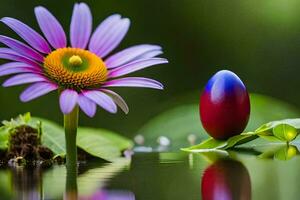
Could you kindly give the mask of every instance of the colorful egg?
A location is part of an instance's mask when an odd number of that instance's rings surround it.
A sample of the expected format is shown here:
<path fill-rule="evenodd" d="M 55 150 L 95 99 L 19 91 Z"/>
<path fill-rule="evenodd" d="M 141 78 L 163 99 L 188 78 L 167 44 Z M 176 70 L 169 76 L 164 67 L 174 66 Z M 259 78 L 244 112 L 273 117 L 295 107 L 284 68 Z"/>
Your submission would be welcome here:
<path fill-rule="evenodd" d="M 231 160 L 218 160 L 207 168 L 204 172 L 202 176 L 201 185 L 201 192 L 202 200 L 220 200 L 218 199 L 227 200 L 232 200 L 236 199 L 251 200 L 251 185 L 250 176 L 245 166 L 241 163 L 237 161 Z"/>
<path fill-rule="evenodd" d="M 223 140 L 238 134 L 242 133 L 246 126 L 247 125 L 250 113 L 250 104 L 249 95 L 245 86 L 238 76 L 234 73 L 227 70 L 223 70 L 218 72 L 210 79 L 206 85 L 204 90 L 200 98 L 200 116 L 202 124 L 205 130 L 214 138 L 219 140 Z"/>

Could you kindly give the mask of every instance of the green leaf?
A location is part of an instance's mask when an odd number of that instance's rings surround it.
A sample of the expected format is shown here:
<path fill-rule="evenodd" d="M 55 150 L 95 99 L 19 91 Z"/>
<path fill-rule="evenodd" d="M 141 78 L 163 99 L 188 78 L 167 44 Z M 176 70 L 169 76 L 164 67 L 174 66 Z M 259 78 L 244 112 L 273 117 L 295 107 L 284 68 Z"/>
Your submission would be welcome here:
<path fill-rule="evenodd" d="M 24 114 L 19 116 L 20 120 L 26 124 L 27 123 L 31 120 L 31 116 L 30 112 L 28 112 Z"/>
<path fill-rule="evenodd" d="M 284 141 L 285 142 L 291 142 L 297 137 L 298 133 L 296 128 L 290 125 L 289 124 L 293 124 L 298 127 L 300 127 L 298 123 L 298 119 L 286 119 L 288 120 L 283 120 L 271 122 L 263 125 L 258 129 L 254 132 L 243 133 L 232 137 L 220 144 L 225 144 L 224 146 L 220 145 L 219 147 L 220 142 L 211 138 L 197 145 L 187 148 L 182 149 L 183 151 L 194 152 L 204 152 L 208 150 L 215 149 L 223 149 L 223 150 L 235 147 L 244 144 L 243 147 L 255 146 L 255 143 L 261 144 L 261 141 L 257 142 L 256 141 L 257 138 L 263 139 L 273 143 L 276 142 L 276 143 Z M 270 128 L 273 127 L 273 129 Z M 290 123 L 286 124 L 285 123 Z"/>
<path fill-rule="evenodd" d="M 286 124 L 279 124 L 273 128 L 273 132 L 274 136 L 275 136 L 280 139 L 280 140 L 289 142 L 295 139 L 297 136 L 298 135 L 297 130 L 296 128 L 290 125 Z"/>
<path fill-rule="evenodd" d="M 3 150 L 7 149 L 8 147 L 9 131 L 5 128 L 7 127 L 2 126 L 1 128 L 0 126 L 0 149 Z"/>
<path fill-rule="evenodd" d="M 101 137 L 105 138 L 111 142 L 121 150 L 128 149 L 133 147 L 133 145 L 132 141 L 114 132 L 108 130 L 96 128 L 83 127 L 79 127 L 78 130 L 78 134 L 88 135 L 91 134 L 101 135 Z"/>
<path fill-rule="evenodd" d="M 181 150 L 189 152 L 203 152 L 209 150 L 223 150 L 227 149 L 246 143 L 255 139 L 258 137 L 254 132 L 251 132 L 247 133 L 242 133 L 244 134 L 234 136 L 225 141 L 216 140 L 212 138 L 210 138 L 197 145 L 189 147 L 190 148 L 182 148 Z"/>
<path fill-rule="evenodd" d="M 259 128 L 254 131 L 257 133 L 259 133 L 271 131 L 271 129 L 272 129 L 276 126 L 282 124 L 287 124 L 296 128 L 296 129 L 300 129 L 300 118 L 296 118 L 294 119 L 286 119 L 274 121 L 269 122 L 260 126 Z"/>
<path fill-rule="evenodd" d="M 31 119 L 31 115 L 29 112 L 22 115 L 23 114 L 21 114 L 15 118 L 12 118 L 10 121 L 6 120 L 2 121 L 2 124 L 8 128 L 14 128 L 21 125 L 27 124 Z"/>
<path fill-rule="evenodd" d="M 259 137 L 270 142 L 280 142 L 282 141 L 278 138 L 272 135 L 262 135 L 258 134 Z"/>
<path fill-rule="evenodd" d="M 102 129 L 84 128 L 79 127 L 77 135 L 77 146 L 92 155 L 103 159 L 109 161 L 114 161 L 121 156 L 121 151 L 128 148 L 132 148 L 132 142 L 129 140 L 110 131 Z M 34 122 L 41 121 L 42 123 L 42 144 L 49 148 L 57 155 L 61 156 L 65 156 L 66 152 L 65 145 L 65 137 L 63 128 L 57 124 L 48 120 L 40 118 L 33 118 Z"/>
<path fill-rule="evenodd" d="M 55 123 L 46 119 L 39 118 L 33 117 L 32 120 L 33 123 L 38 123 L 39 121 L 41 122 L 42 136 L 42 145 L 46 146 L 47 147 L 53 151 L 55 155 L 64 156 L 65 156 L 66 152 L 65 141 L 64 129 L 62 127 Z"/>
<path fill-rule="evenodd" d="M 117 134 L 107 130 L 102 129 L 84 128 L 79 128 L 78 130 L 77 141 L 77 146 L 79 147 L 88 153 L 94 156 L 104 159 L 108 161 L 114 161 L 120 157 L 121 155 L 121 151 L 125 149 L 133 147 L 131 141 L 123 137 L 117 135 Z"/>
<path fill-rule="evenodd" d="M 186 148 L 182 148 L 181 150 L 189 152 L 200 152 L 201 150 L 205 150 L 205 151 L 209 149 L 220 149 L 226 147 L 227 143 L 227 141 L 216 140 L 212 138 L 210 138 L 206 140 L 197 145 Z"/>
<path fill-rule="evenodd" d="M 239 135 L 234 136 L 230 138 L 227 141 L 227 145 L 223 148 L 227 149 L 246 143 L 255 139 L 258 137 L 256 133 L 252 132 L 247 132 L 249 133 L 243 133 Z"/>
<path fill-rule="evenodd" d="M 132 142 L 128 139 L 117 134 L 111 131 L 100 129 L 89 128 L 79 127 L 78 130 L 77 142 L 77 146 L 92 155 L 109 161 L 114 161 L 121 157 L 121 151 L 131 148 L 133 146 Z M 42 145 L 47 147 L 54 152 L 55 156 L 62 156 L 62 157 L 66 155 L 65 139 L 64 128 L 55 123 L 46 119 L 38 118 L 37 117 L 31 118 L 29 113 L 25 114 L 26 115 L 21 115 L 17 118 L 10 121 L 5 121 L 6 125 L 0 128 L 0 149 L 4 149 L 7 148 L 8 139 L 9 133 L 8 128 L 10 129 L 21 124 L 27 124 L 33 127 L 37 128 L 41 130 L 41 135 Z"/>
<path fill-rule="evenodd" d="M 297 130 L 294 128 L 290 126 L 285 124 L 277 125 L 277 129 L 275 129 L 275 132 L 277 132 L 277 137 L 273 135 L 260 135 L 254 132 L 243 133 L 239 135 L 234 136 L 230 138 L 225 141 L 220 141 L 212 139 L 214 138 L 209 138 L 209 139 L 197 145 L 187 148 L 180 149 L 189 152 L 204 152 L 214 150 L 226 150 L 241 145 L 240 147 L 245 148 L 257 148 L 257 145 L 266 147 L 271 146 L 275 143 L 276 145 L 281 144 L 283 144 L 282 141 L 287 141 L 287 140 L 291 141 L 294 137 L 294 135 L 297 135 Z M 269 156 L 269 153 L 267 151 L 266 156 Z M 261 157 L 265 156 L 266 155 L 261 155 Z M 274 150 L 272 150 L 273 154 L 274 154 Z M 291 132 L 293 133 L 288 133 Z M 278 138 L 281 137 L 280 139 Z"/>
<path fill-rule="evenodd" d="M 114 161 L 121 156 L 121 151 L 125 149 L 131 148 L 133 145 L 131 141 L 111 131 L 100 129 L 89 128 L 83 127 L 79 127 L 77 134 L 77 146 L 84 150 L 86 152 L 96 157 L 98 157 L 108 161 Z M 52 150 L 56 155 L 65 156 L 66 149 L 65 148 L 65 140 L 64 129 L 60 126 L 55 123 L 45 119 L 37 118 L 33 118 L 35 122 L 40 121 L 42 122 L 42 144 L 46 146 Z"/>

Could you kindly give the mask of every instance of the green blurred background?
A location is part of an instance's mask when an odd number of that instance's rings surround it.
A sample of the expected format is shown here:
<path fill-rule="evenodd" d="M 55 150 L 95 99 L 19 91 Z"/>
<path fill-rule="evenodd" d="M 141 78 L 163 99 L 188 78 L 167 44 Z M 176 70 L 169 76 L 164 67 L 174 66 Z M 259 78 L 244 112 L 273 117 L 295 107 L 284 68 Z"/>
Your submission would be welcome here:
<path fill-rule="evenodd" d="M 130 88 L 117 89 L 127 102 L 130 108 L 130 112 L 127 116 L 120 112 L 115 116 L 99 109 L 95 118 L 90 119 L 82 114 L 81 116 L 80 125 L 108 128 L 130 136 L 134 135 L 139 128 L 151 118 L 185 95 L 196 91 L 200 92 L 207 80 L 217 71 L 221 69 L 229 69 L 237 73 L 247 86 L 249 91 L 276 97 L 300 107 L 300 94 L 298 90 L 300 83 L 299 75 L 300 71 L 300 58 L 298 54 L 300 50 L 300 0 L 254 0 L 250 1 L 238 0 L 183 0 L 154 0 L 150 1 L 144 0 L 90 0 L 85 2 L 90 5 L 94 18 L 94 27 L 110 14 L 119 13 L 131 19 L 132 24 L 127 36 L 120 46 L 117 51 L 132 45 L 144 43 L 160 44 L 163 48 L 165 53 L 163 57 L 169 58 L 170 64 L 151 68 L 133 74 L 158 79 L 165 85 L 165 91 L 158 91 L 146 89 Z M 53 93 L 28 103 L 21 103 L 18 96 L 25 86 L 10 88 L 0 88 L 0 120 L 7 119 L 28 111 L 34 115 L 61 122 L 62 118 L 58 105 L 57 93 Z M 68 32 L 74 1 L 50 0 L 37 1 L 21 0 L 1 0 L 0 17 L 10 16 L 19 19 L 39 31 L 33 12 L 35 6 L 42 5 L 48 8 L 61 22 L 67 32 Z M 19 38 L 1 23 L 0 28 L 1 34 Z M 194 95 L 189 98 L 195 102 L 199 97 Z M 1 78 L 1 83 L 5 79 Z"/>

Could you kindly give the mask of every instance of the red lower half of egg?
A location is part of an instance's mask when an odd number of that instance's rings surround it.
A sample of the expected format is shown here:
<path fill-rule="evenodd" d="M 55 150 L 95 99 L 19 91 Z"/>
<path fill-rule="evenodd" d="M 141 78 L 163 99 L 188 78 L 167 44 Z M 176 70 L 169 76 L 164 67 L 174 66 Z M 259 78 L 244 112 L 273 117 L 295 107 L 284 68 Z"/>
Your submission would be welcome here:
<path fill-rule="evenodd" d="M 223 140 L 238 134 L 242 133 L 246 126 L 247 125 L 250 113 L 250 105 L 249 96 L 247 92 L 241 93 L 234 93 L 232 94 L 228 93 L 218 98 L 214 98 L 210 92 L 204 91 L 200 99 L 200 116 L 202 124 L 205 130 L 214 138 L 219 140 Z"/>

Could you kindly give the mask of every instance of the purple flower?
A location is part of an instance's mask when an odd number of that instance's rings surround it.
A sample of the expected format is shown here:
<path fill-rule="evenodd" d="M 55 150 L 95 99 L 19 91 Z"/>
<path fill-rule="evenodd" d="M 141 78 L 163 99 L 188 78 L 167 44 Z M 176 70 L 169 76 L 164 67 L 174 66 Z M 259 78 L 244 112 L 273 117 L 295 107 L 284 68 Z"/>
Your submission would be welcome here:
<path fill-rule="evenodd" d="M 97 105 L 112 113 L 117 113 L 117 105 L 126 113 L 128 113 L 128 107 L 124 100 L 116 93 L 108 89 L 111 87 L 139 87 L 159 89 L 163 89 L 162 84 L 155 80 L 147 78 L 137 77 L 121 77 L 130 73 L 155 65 L 168 63 L 167 59 L 155 57 L 163 53 L 160 46 L 147 44 L 138 45 L 127 48 L 113 55 L 109 55 L 119 44 L 127 33 L 131 21 L 116 14 L 107 17 L 92 34 L 92 16 L 89 7 L 84 3 L 78 3 L 74 6 L 70 29 L 70 46 L 68 46 L 66 35 L 61 25 L 55 17 L 45 8 L 40 6 L 35 8 L 35 14 L 40 28 L 44 37 L 28 26 L 16 19 L 5 17 L 0 20 L 18 34 L 27 44 L 6 36 L 0 35 L 0 42 L 6 45 L 9 48 L 0 48 L 0 58 L 14 61 L 0 66 L 0 76 L 13 75 L 3 83 L 4 87 L 14 86 L 24 84 L 31 84 L 28 88 L 23 91 L 20 96 L 21 101 L 27 102 L 55 90 L 60 90 L 60 96 L 59 100 L 61 111 L 65 114 L 69 114 L 77 104 L 90 117 L 94 117 Z"/>

